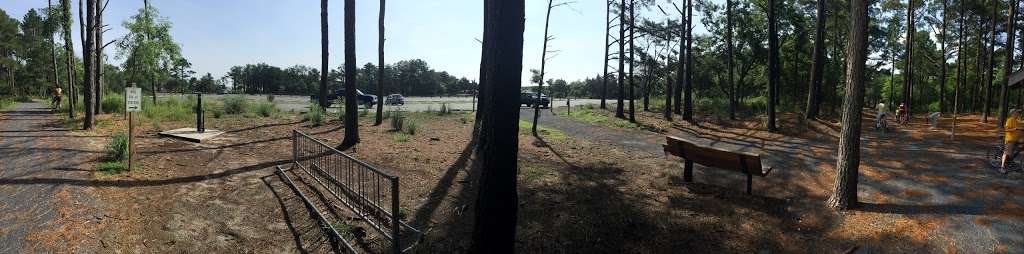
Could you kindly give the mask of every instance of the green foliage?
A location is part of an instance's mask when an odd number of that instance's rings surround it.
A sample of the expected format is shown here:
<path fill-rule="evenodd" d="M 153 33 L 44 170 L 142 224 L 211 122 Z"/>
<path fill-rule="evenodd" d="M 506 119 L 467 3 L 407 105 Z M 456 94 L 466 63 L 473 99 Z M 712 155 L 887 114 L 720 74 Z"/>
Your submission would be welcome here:
<path fill-rule="evenodd" d="M 570 137 L 565 133 L 559 130 L 546 127 L 542 125 L 537 126 L 538 131 L 538 135 L 558 140 L 566 140 Z M 532 122 L 521 120 L 520 119 L 519 124 L 520 133 L 527 134 L 532 134 Z"/>
<path fill-rule="evenodd" d="M 0 97 L 0 110 L 4 110 L 13 106 L 17 103 L 16 102 L 14 99 L 6 97 Z"/>
<path fill-rule="evenodd" d="M 411 134 L 410 134 L 399 132 L 400 133 L 395 133 L 393 137 L 395 141 L 400 142 L 406 142 L 410 140 L 411 136 Z"/>
<path fill-rule="evenodd" d="M 254 112 L 264 117 L 269 117 L 278 112 L 279 111 L 274 103 L 269 101 L 264 101 L 266 102 L 261 102 L 255 105 L 255 109 Z"/>
<path fill-rule="evenodd" d="M 128 83 L 148 84 L 153 77 L 158 81 L 164 81 L 175 77 L 180 85 L 185 77 L 180 74 L 191 68 L 191 64 L 182 56 L 180 47 L 171 34 L 172 24 L 167 17 L 163 17 L 155 7 L 151 6 L 147 8 L 141 8 L 138 13 L 124 21 L 123 25 L 127 33 L 122 39 L 117 42 L 118 54 L 123 60 L 122 69 L 129 70 L 137 75 L 129 76 Z M 179 85 L 174 90 L 181 90 L 185 88 Z M 144 85 L 142 89 L 152 89 Z"/>
<path fill-rule="evenodd" d="M 124 109 L 125 103 L 123 94 L 118 93 L 105 94 L 102 99 L 101 106 L 104 112 L 111 113 L 124 113 Z"/>
<path fill-rule="evenodd" d="M 411 135 L 415 135 L 418 128 L 418 125 L 416 121 L 409 121 L 406 125 L 406 133 L 407 133 Z"/>
<path fill-rule="evenodd" d="M 245 113 L 249 105 L 249 101 L 245 96 L 241 95 L 232 95 L 221 98 L 224 106 L 224 112 L 227 114 L 240 114 Z"/>
<path fill-rule="evenodd" d="M 171 97 L 167 98 L 160 98 L 155 104 L 149 99 L 142 99 L 143 109 L 142 116 L 155 122 L 166 121 L 184 121 L 194 119 L 195 115 L 194 110 L 195 101 L 190 99 L 186 99 L 178 97 Z"/>
<path fill-rule="evenodd" d="M 125 162 L 115 161 L 110 162 L 101 162 L 97 164 L 96 169 L 97 171 L 104 172 L 110 174 L 118 174 L 128 170 L 127 164 Z"/>
<path fill-rule="evenodd" d="M 392 113 L 390 113 L 391 117 L 390 120 L 391 130 L 394 131 L 401 131 L 404 129 L 405 121 L 405 117 L 402 111 L 395 111 Z"/>
<path fill-rule="evenodd" d="M 324 121 L 326 112 L 317 104 L 313 103 L 310 107 L 310 111 L 304 115 L 305 120 L 310 121 L 313 126 L 321 126 Z"/>
<path fill-rule="evenodd" d="M 128 145 L 128 135 L 123 132 L 119 132 L 112 135 L 105 147 L 106 155 L 106 161 L 111 161 L 118 162 L 127 160 L 129 143 Z"/>
<path fill-rule="evenodd" d="M 369 115 L 370 111 L 366 108 L 362 108 L 364 109 L 360 110 L 359 116 L 361 117 L 365 117 Z"/>

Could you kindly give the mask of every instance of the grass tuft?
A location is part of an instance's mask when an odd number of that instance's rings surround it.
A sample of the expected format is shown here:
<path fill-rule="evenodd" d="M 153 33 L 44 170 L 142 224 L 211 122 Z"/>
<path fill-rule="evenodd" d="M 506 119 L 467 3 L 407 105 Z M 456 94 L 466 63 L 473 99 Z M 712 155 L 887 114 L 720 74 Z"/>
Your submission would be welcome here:
<path fill-rule="evenodd" d="M 98 171 L 107 173 L 112 174 L 117 174 L 128 170 L 127 163 L 116 161 L 118 162 L 102 162 L 97 164 L 96 169 Z"/>
<path fill-rule="evenodd" d="M 321 126 L 324 122 L 326 112 L 317 104 L 313 103 L 310 107 L 310 111 L 305 114 L 304 119 L 310 121 L 313 126 Z"/>

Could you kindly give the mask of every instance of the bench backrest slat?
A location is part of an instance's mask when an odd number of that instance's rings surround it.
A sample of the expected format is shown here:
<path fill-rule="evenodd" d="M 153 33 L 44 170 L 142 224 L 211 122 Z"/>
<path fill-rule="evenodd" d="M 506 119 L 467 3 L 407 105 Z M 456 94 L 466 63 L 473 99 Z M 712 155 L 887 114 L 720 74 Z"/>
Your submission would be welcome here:
<path fill-rule="evenodd" d="M 666 139 L 665 151 L 673 155 L 679 156 L 698 164 L 710 167 L 736 171 L 761 176 L 765 176 L 765 172 L 762 171 L 762 166 L 760 156 L 758 155 L 740 152 L 727 151 L 709 147 L 700 146 L 677 137 L 668 136 Z M 749 167 L 749 172 L 744 171 L 745 166 Z"/>

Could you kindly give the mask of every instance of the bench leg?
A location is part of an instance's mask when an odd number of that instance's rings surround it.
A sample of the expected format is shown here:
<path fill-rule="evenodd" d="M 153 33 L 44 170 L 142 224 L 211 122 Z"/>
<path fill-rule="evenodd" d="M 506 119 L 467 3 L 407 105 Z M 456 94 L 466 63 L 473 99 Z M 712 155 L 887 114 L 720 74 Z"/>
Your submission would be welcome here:
<path fill-rule="evenodd" d="M 683 175 L 685 183 L 686 182 L 692 182 L 693 180 L 693 168 L 694 166 L 692 161 L 688 160 L 686 160 L 684 164 L 684 170 Z"/>
<path fill-rule="evenodd" d="M 752 195 L 752 174 L 747 174 L 747 187 L 746 191 L 748 195 Z"/>

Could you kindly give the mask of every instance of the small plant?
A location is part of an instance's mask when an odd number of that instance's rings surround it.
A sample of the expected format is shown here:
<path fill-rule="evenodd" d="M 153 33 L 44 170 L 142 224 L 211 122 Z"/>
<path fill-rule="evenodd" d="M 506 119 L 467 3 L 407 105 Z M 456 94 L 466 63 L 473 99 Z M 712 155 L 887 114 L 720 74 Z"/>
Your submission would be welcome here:
<path fill-rule="evenodd" d="M 224 106 L 224 112 L 227 114 L 240 114 L 244 113 L 248 107 L 248 100 L 244 96 L 238 95 L 234 95 L 230 96 L 227 96 L 222 99 Z"/>
<path fill-rule="evenodd" d="M 402 132 L 394 134 L 394 140 L 398 142 L 407 142 L 411 138 L 411 134 L 401 133 Z"/>
<path fill-rule="evenodd" d="M 112 174 L 117 174 L 128 170 L 127 164 L 123 162 L 117 161 L 115 162 L 102 162 L 97 164 L 96 169 L 97 171 L 104 172 Z"/>
<path fill-rule="evenodd" d="M 271 102 L 262 102 L 258 104 L 257 103 L 255 110 L 258 115 L 265 117 L 269 117 L 271 116 L 278 111 L 275 104 Z"/>
<path fill-rule="evenodd" d="M 405 117 L 402 113 L 401 111 L 395 111 L 392 115 L 390 123 L 391 123 L 392 132 L 393 131 L 402 131 L 404 128 L 405 121 Z"/>
<path fill-rule="evenodd" d="M 406 126 L 406 133 L 410 134 L 411 135 L 415 135 L 418 127 L 418 124 L 414 121 L 410 121 Z"/>
<path fill-rule="evenodd" d="M 441 106 L 440 110 L 438 111 L 438 115 L 442 115 L 441 116 L 449 114 L 448 110 L 449 110 L 446 103 L 442 103 Z"/>
<path fill-rule="evenodd" d="M 369 111 L 368 108 L 364 108 L 360 111 L 359 116 L 361 117 L 365 117 L 369 115 Z"/>
<path fill-rule="evenodd" d="M 128 135 L 123 132 L 118 132 L 111 137 L 108 141 L 106 147 L 107 161 L 119 162 L 127 159 L 128 153 Z"/>
<path fill-rule="evenodd" d="M 273 102 L 275 98 L 273 94 L 268 94 L 267 97 L 267 101 L 269 102 Z"/>
<path fill-rule="evenodd" d="M 113 94 L 108 94 L 104 95 L 101 102 L 101 106 L 104 112 L 113 113 L 123 113 L 125 104 L 123 95 L 121 94 L 111 93 Z"/>
<path fill-rule="evenodd" d="M 310 111 L 305 114 L 305 119 L 311 122 L 313 126 L 320 126 L 323 124 L 326 112 L 317 104 L 313 103 L 310 107 Z"/>
<path fill-rule="evenodd" d="M 468 120 L 466 117 L 462 117 L 460 118 L 459 119 L 460 123 L 463 124 L 467 124 Z"/>
<path fill-rule="evenodd" d="M 163 130 L 162 126 L 159 119 L 151 119 L 152 128 L 156 131 L 158 132 Z"/>

